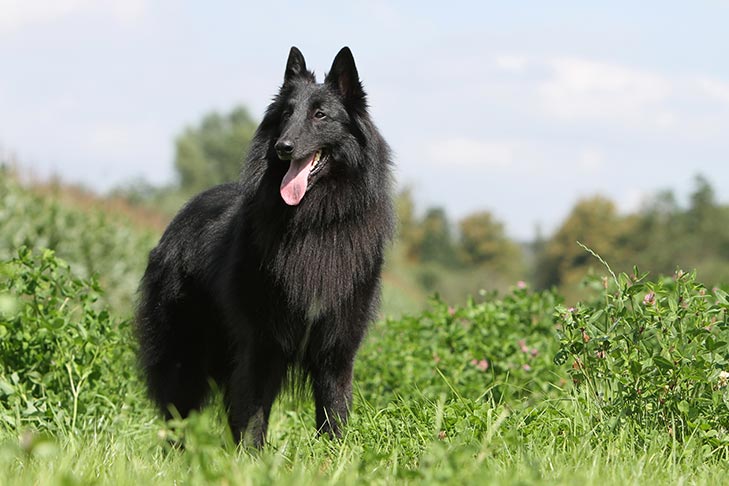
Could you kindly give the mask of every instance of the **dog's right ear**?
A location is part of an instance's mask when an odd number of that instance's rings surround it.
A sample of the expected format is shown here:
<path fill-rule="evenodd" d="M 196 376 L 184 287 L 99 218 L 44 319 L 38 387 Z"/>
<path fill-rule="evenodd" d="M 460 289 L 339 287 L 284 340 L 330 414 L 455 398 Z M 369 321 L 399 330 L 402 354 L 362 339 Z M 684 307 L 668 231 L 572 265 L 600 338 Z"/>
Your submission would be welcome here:
<path fill-rule="evenodd" d="M 296 47 L 292 45 L 288 59 L 284 79 L 284 85 L 295 78 L 304 75 L 307 71 L 304 57 L 300 50 Z"/>

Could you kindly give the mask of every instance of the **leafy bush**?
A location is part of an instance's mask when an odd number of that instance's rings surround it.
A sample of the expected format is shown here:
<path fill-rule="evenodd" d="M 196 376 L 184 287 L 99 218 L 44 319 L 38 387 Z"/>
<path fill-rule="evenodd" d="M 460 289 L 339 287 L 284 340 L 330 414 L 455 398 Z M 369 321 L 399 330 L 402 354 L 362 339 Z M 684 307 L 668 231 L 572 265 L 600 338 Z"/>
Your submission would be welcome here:
<path fill-rule="evenodd" d="M 357 380 L 369 395 L 388 396 L 406 393 L 407 388 L 414 386 L 435 400 L 441 392 L 450 395 L 455 392 L 473 399 L 486 398 L 498 401 L 528 399 L 537 400 L 551 389 L 550 383 L 559 382 L 558 368 L 552 363 L 552 358 L 557 349 L 552 312 L 559 299 L 553 292 L 534 293 L 524 288 L 518 288 L 498 299 L 496 293 L 484 293 L 481 303 L 471 299 L 462 307 L 451 307 L 438 298 L 432 300 L 430 308 L 420 315 L 391 319 L 376 326 L 358 360 L 358 369 L 375 370 Z"/>
<path fill-rule="evenodd" d="M 97 303 L 101 291 L 95 279 L 81 279 L 72 274 L 68 265 L 48 249 L 37 255 L 23 246 L 15 259 L 2 262 L 0 289 L 3 304 L 0 308 L 0 425 L 16 429 L 31 427 L 50 431 L 82 429 L 99 426 L 113 416 L 122 413 L 141 388 L 136 377 L 131 335 L 129 322 L 113 318 L 108 311 Z"/>
<path fill-rule="evenodd" d="M 14 180 L 13 176 L 0 168 L 0 227 L 4 228 L 0 236 L 0 259 L 12 258 L 22 245 L 40 252 L 47 248 L 55 251 L 58 256 L 71 264 L 75 275 L 86 278 L 96 275 L 108 292 L 99 297 L 123 315 L 132 315 L 133 297 L 149 251 L 154 244 L 155 234 L 136 228 L 123 218 L 114 218 L 100 209 L 92 207 L 81 209 L 59 202 L 56 196 L 43 195 L 22 187 Z"/>
<path fill-rule="evenodd" d="M 601 280 L 604 300 L 594 304 L 578 304 L 574 307 L 557 306 L 555 317 L 561 321 L 560 348 L 554 362 L 569 366 L 568 370 L 578 388 L 584 389 L 599 413 L 597 418 L 613 427 L 629 422 L 646 430 L 664 430 L 681 441 L 696 434 L 713 446 L 729 446 L 729 346 L 729 301 L 725 292 L 718 288 L 709 291 L 695 279 L 695 273 L 677 272 L 673 278 L 664 278 L 651 282 L 635 268 L 633 275 L 622 274 Z"/>

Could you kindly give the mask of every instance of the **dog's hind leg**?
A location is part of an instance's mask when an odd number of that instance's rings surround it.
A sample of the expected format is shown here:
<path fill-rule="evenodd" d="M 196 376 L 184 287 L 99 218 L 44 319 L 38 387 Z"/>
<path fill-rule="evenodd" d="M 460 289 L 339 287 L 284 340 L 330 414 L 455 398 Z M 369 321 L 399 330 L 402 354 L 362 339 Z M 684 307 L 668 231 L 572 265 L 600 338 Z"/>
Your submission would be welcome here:
<path fill-rule="evenodd" d="M 244 352 L 240 354 L 226 391 L 226 401 L 230 428 L 235 442 L 240 443 L 251 444 L 259 449 L 265 442 L 270 412 L 275 399 L 279 392 L 287 369 L 287 363 L 283 354 L 279 347 L 273 343 L 249 342 L 245 347 Z"/>
<path fill-rule="evenodd" d="M 173 409 L 183 417 L 202 406 L 209 392 L 206 337 L 198 320 L 201 316 L 197 313 L 180 305 L 164 305 L 160 303 L 147 315 L 142 314 L 143 319 L 140 328 L 140 353 L 150 396 L 158 405 L 168 420 L 174 416 Z"/>

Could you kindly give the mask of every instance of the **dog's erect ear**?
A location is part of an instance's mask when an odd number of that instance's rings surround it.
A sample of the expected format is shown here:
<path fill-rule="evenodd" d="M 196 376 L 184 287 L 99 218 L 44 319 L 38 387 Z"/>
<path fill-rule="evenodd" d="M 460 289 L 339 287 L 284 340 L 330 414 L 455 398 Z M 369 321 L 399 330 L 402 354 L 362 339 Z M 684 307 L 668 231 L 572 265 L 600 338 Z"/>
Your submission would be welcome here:
<path fill-rule="evenodd" d="M 363 88 L 361 84 L 351 51 L 348 47 L 343 47 L 336 56 L 331 68 L 324 81 L 336 89 L 345 100 L 353 101 L 363 99 L 365 95 Z"/>
<path fill-rule="evenodd" d="M 284 79 L 284 83 L 286 83 L 297 77 L 304 75 L 307 71 L 304 57 L 300 50 L 294 46 L 290 50 L 289 56 L 287 62 Z"/>

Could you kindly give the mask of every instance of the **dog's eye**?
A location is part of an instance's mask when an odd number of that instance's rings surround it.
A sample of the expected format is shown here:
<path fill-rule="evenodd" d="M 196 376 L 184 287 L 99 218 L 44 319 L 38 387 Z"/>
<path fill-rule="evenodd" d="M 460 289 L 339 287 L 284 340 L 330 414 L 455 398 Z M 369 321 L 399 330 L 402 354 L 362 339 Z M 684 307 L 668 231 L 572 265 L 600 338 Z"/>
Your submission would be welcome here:
<path fill-rule="evenodd" d="M 322 119 L 326 117 L 326 115 L 323 111 L 319 110 L 318 110 L 314 113 L 314 117 L 318 119 Z"/>
<path fill-rule="evenodd" d="M 291 115 L 291 111 L 287 110 L 282 113 L 282 120 L 287 120 Z"/>

